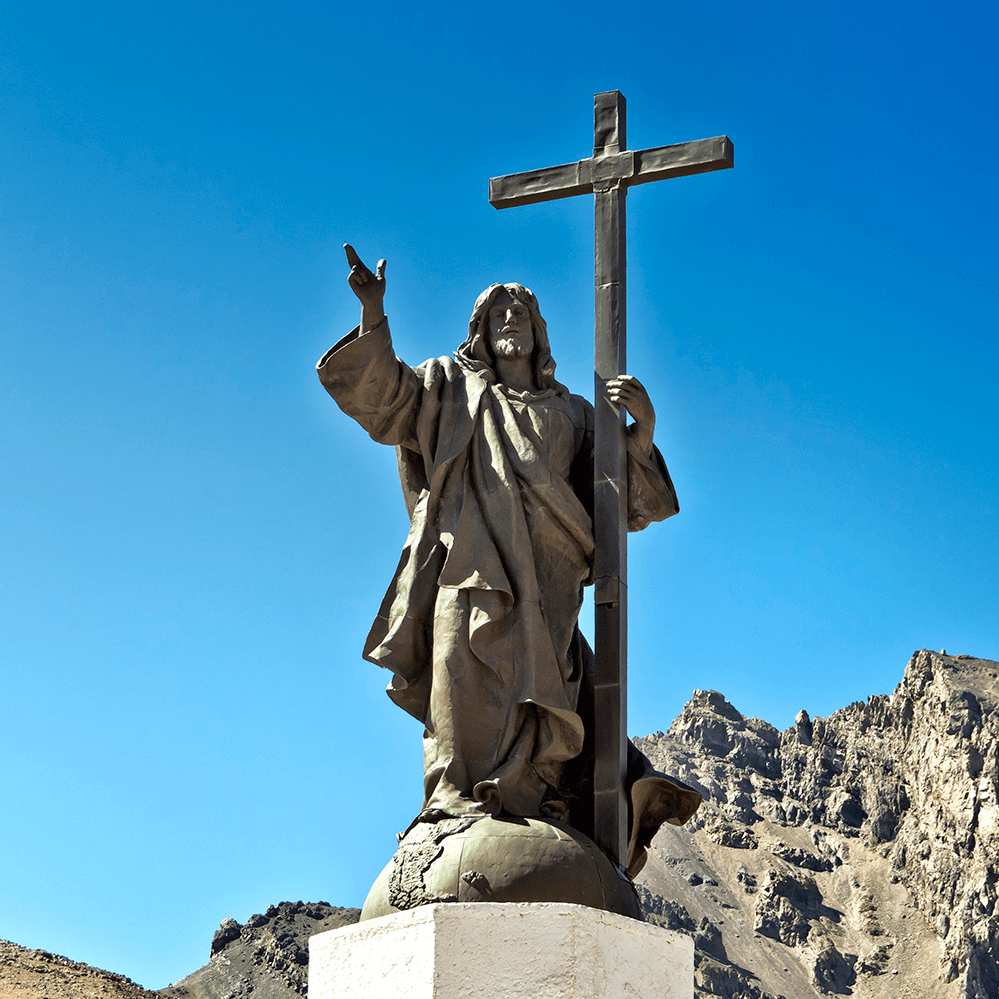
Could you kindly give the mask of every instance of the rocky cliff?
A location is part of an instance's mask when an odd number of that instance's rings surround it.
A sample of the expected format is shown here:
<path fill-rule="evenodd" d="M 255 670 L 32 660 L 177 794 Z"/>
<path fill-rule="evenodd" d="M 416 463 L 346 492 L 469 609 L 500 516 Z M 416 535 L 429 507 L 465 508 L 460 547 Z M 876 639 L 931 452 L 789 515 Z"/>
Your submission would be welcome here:
<path fill-rule="evenodd" d="M 327 902 L 306 903 L 299 901 L 271 905 L 264 913 L 251 915 L 244 925 L 231 918 L 224 919 L 213 937 L 209 962 L 174 985 L 160 991 L 158 995 L 164 999 L 258 999 L 289 999 L 307 994 L 308 972 L 308 940 L 311 935 L 357 922 L 361 910 L 331 907 Z"/>
<path fill-rule="evenodd" d="M 702 790 L 706 801 L 689 826 L 660 833 L 641 881 L 649 918 L 693 932 L 698 950 L 697 984 L 699 996 L 754 997 L 777 995 L 799 999 L 825 993 L 929 999 L 996 999 L 998 993 L 996 884 L 999 879 L 999 719 L 997 713 L 999 663 L 923 651 L 914 654 L 897 689 L 816 719 L 800 711 L 794 727 L 781 733 L 764 721 L 743 716 L 717 692 L 697 691 L 669 730 L 636 741 L 657 765 Z"/>

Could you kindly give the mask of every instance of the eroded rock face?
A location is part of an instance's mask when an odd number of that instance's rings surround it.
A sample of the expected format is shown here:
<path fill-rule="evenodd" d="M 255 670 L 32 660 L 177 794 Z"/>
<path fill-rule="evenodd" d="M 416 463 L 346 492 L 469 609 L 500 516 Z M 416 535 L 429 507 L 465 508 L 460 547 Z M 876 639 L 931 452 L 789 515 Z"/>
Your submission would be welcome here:
<path fill-rule="evenodd" d="M 706 802 L 687 828 L 665 830 L 656 840 L 644 875 L 647 908 L 659 896 L 673 900 L 673 921 L 718 928 L 728 965 L 741 974 L 728 973 L 715 945 L 698 953 L 698 996 L 777 995 L 798 999 L 824 994 L 995 999 L 999 994 L 996 888 L 999 869 L 999 663 L 922 651 L 914 654 L 897 689 L 816 719 L 801 710 L 793 727 L 781 733 L 762 720 L 744 717 L 718 693 L 697 691 L 668 732 L 635 741 L 655 764 L 703 792 Z"/>
<path fill-rule="evenodd" d="M 357 922 L 361 910 L 331 907 L 327 902 L 305 903 L 298 901 L 269 906 L 265 913 L 253 915 L 242 925 L 232 918 L 224 919 L 213 937 L 210 962 L 174 985 L 159 991 L 158 995 L 172 999 L 277 999 L 289 999 L 307 995 L 308 973 L 308 942 L 311 935 Z"/>

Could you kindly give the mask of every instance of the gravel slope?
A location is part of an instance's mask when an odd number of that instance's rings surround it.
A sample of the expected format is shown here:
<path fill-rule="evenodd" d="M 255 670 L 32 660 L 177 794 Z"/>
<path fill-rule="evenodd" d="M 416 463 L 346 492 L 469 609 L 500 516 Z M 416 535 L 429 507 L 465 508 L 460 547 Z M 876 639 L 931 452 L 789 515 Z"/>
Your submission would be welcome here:
<path fill-rule="evenodd" d="M 145 990 L 126 977 L 98 969 L 43 950 L 31 950 L 8 941 L 0 941 L 0 999 L 157 999 L 157 993 Z"/>

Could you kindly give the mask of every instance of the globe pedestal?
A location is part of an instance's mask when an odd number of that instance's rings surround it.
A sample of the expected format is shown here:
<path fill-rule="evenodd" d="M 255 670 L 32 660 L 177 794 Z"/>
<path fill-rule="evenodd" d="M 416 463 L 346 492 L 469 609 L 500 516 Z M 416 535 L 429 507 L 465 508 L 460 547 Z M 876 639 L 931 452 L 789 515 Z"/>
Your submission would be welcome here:
<path fill-rule="evenodd" d="M 691 938 L 611 912 L 566 903 L 455 903 L 426 905 L 313 936 L 310 941 L 309 999 L 516 999 L 693 999 L 693 944 Z"/>
<path fill-rule="evenodd" d="M 418 822 L 403 838 L 395 855 L 379 876 L 368 895 L 360 920 L 373 919 L 439 902 L 486 903 L 560 902 L 581 905 L 641 920 L 641 909 L 632 883 L 591 840 L 568 825 L 538 818 L 496 817 L 486 816 L 444 819 L 434 823 Z"/>

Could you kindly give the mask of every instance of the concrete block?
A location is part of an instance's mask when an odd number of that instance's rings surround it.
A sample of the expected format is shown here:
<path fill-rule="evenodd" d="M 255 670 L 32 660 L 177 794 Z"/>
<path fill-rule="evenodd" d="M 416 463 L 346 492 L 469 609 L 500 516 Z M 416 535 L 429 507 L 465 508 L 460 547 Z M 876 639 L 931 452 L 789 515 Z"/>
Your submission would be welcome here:
<path fill-rule="evenodd" d="M 689 937 L 603 910 L 563 903 L 450 903 L 428 905 L 316 935 L 310 939 L 309 999 L 652 999 L 693 999 L 693 943 Z"/>

